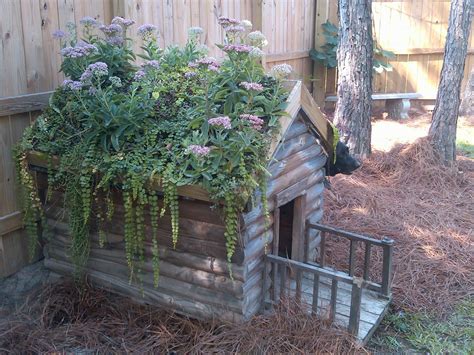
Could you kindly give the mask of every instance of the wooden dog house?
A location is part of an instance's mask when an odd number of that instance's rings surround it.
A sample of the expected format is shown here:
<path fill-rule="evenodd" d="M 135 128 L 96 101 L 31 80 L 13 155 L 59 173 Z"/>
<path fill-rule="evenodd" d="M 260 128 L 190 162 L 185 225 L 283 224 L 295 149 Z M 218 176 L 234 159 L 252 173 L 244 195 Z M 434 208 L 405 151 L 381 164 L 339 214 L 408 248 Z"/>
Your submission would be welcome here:
<path fill-rule="evenodd" d="M 105 246 L 100 249 L 97 234 L 91 233 L 91 252 L 87 267 L 87 273 L 90 280 L 99 285 L 116 292 L 130 296 L 136 301 L 162 305 L 187 315 L 202 318 L 217 318 L 237 322 L 246 320 L 270 304 L 277 303 L 275 296 L 285 283 L 286 269 L 277 268 L 285 260 L 295 265 L 297 272 L 294 281 L 289 276 L 289 290 L 293 281 L 295 296 L 301 296 L 302 275 L 306 270 L 298 271 L 299 263 L 312 270 L 321 269 L 316 262 L 321 231 L 317 227 L 322 217 L 323 194 L 326 162 L 332 151 L 332 128 L 313 100 L 306 87 L 299 81 L 291 83 L 291 92 L 288 99 L 287 116 L 282 117 L 280 133 L 271 144 L 267 195 L 270 220 L 266 222 L 260 205 L 248 208 L 240 217 L 240 239 L 232 260 L 232 277 L 228 269 L 224 234 L 225 228 L 221 214 L 205 190 L 194 185 L 178 188 L 180 236 L 176 248 L 172 249 L 170 216 L 166 215 L 159 221 L 160 275 L 158 288 L 154 288 L 151 261 L 146 263 L 142 284 L 129 283 L 129 274 L 125 257 L 122 220 L 123 208 L 117 203 L 113 226 L 109 230 Z M 68 227 L 63 218 L 65 214 L 61 193 L 54 193 L 53 198 L 45 207 L 47 219 L 53 233 L 45 248 L 45 266 L 60 274 L 70 274 L 75 270 L 68 251 L 70 243 Z M 41 155 L 32 152 L 29 157 L 30 165 L 39 172 L 48 165 Z M 353 333 L 358 334 L 359 316 L 356 326 L 347 320 L 346 325 L 352 326 Z M 389 297 L 385 299 L 379 315 L 385 312 Z M 151 240 L 146 251 L 151 254 Z M 364 339 L 367 332 L 359 336 Z M 355 300 L 360 306 L 361 299 Z M 313 274 L 313 282 L 318 281 Z M 335 295 L 334 308 L 337 302 Z"/>

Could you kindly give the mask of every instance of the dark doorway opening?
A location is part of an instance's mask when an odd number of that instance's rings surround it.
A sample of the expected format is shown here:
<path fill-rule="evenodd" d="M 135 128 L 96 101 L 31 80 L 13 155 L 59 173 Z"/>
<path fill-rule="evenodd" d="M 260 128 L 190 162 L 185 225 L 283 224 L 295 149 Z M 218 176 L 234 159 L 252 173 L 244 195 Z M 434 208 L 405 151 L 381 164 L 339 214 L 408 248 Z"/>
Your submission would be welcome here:
<path fill-rule="evenodd" d="M 279 236 L 278 255 L 282 257 L 286 257 L 291 259 L 292 255 L 293 231 L 294 207 L 294 199 L 286 204 L 280 207 L 280 213 Z"/>

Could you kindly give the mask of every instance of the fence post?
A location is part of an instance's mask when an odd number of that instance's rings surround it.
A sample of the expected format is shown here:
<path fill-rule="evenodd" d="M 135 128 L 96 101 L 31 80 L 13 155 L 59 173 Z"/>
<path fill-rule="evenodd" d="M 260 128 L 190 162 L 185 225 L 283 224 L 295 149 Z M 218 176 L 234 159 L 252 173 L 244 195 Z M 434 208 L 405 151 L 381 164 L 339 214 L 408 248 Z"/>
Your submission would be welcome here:
<path fill-rule="evenodd" d="M 351 298 L 350 313 L 348 329 L 349 333 L 357 337 L 359 331 L 360 315 L 361 302 L 362 294 L 362 287 L 364 280 L 358 277 L 354 277 L 353 282 L 351 294 Z"/>
<path fill-rule="evenodd" d="M 382 292 L 384 296 L 389 296 L 391 292 L 392 263 L 393 251 L 393 247 L 394 241 L 387 237 L 383 237 L 382 241 L 383 245 L 383 258 L 382 281 Z"/>

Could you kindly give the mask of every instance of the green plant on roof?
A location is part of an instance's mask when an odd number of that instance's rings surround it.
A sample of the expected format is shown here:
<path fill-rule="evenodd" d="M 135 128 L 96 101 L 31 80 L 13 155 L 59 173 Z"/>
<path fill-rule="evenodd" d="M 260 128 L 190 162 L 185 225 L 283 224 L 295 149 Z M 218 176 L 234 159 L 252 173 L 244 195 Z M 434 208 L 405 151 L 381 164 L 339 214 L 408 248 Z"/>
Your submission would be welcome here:
<path fill-rule="evenodd" d="M 280 83 L 289 66 L 277 68 L 269 75 L 265 74 L 260 59 L 266 39 L 259 31 L 252 32 L 234 19 L 219 18 L 226 35 L 226 43 L 220 47 L 227 57 L 220 61 L 206 55 L 206 48 L 201 44 L 202 28 L 189 29 L 189 38 L 184 47 L 172 46 L 160 48 L 157 41 L 157 27 L 150 24 L 140 26 L 137 34 L 143 38 L 142 52 L 134 54 L 127 32 L 133 21 L 116 16 L 110 25 L 98 26 L 94 19 L 88 17 L 82 21 L 84 29 L 82 38 L 77 38 L 74 26 L 69 35 L 58 32 L 55 36 L 61 41 L 62 69 L 67 78 L 52 96 L 49 105 L 31 128 L 27 129 L 16 152 L 17 165 L 26 226 L 32 241 L 32 252 L 36 244 L 36 222 L 43 214 L 32 176 L 28 169 L 27 152 L 33 150 L 60 157 L 60 166 L 48 168 L 49 189 L 64 189 L 72 241 L 71 253 L 79 275 L 89 255 L 91 226 L 99 230 L 99 245 L 107 243 L 107 229 L 115 212 L 112 194 L 119 189 L 123 200 L 125 252 L 131 279 L 139 277 L 145 263 L 145 209 L 150 211 L 153 239 L 151 243 L 155 285 L 158 281 L 158 225 L 165 214 L 171 220 L 172 244 L 176 246 L 179 236 L 179 212 L 178 187 L 186 185 L 198 185 L 207 190 L 212 200 L 225 202 L 222 211 L 226 226 L 225 238 L 228 261 L 232 258 L 237 242 L 239 213 L 256 189 L 265 190 L 269 146 L 279 127 L 279 119 L 284 113 L 287 94 Z M 152 187 L 159 182 L 163 189 L 163 204 L 158 205 L 158 197 Z M 135 64 L 136 56 L 144 59 L 140 65 Z"/>

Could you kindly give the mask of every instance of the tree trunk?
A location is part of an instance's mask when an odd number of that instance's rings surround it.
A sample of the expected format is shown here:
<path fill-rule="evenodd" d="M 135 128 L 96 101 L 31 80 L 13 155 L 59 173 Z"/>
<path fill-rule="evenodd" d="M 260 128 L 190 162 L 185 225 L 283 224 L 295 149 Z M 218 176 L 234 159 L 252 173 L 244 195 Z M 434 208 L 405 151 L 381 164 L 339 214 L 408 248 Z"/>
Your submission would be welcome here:
<path fill-rule="evenodd" d="M 456 158 L 456 149 L 455 145 L 457 121 L 460 102 L 460 89 L 463 75 L 469 36 L 472 18 L 472 8 L 470 4 L 470 0 L 452 0 L 446 41 L 444 58 L 439 87 L 431 125 L 429 132 L 429 138 L 434 148 L 439 154 L 441 159 L 446 163 L 453 162 Z"/>
<path fill-rule="evenodd" d="M 372 0 L 339 0 L 339 45 L 337 50 L 338 70 L 337 101 L 334 122 L 340 131 L 341 139 L 348 144 L 351 152 L 362 157 L 369 155 L 371 150 L 371 106 L 373 63 L 373 46 L 371 12 Z"/>

